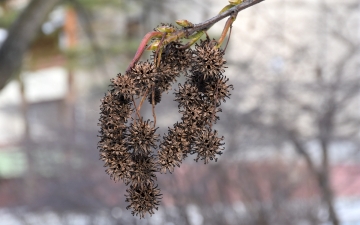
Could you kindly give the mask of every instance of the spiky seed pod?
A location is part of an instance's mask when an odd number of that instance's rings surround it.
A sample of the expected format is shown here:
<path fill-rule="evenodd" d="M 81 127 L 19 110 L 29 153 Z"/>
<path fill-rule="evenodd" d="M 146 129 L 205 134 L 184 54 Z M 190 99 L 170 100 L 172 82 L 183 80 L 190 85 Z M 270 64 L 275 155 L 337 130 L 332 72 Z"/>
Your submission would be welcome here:
<path fill-rule="evenodd" d="M 205 40 L 206 41 L 201 41 L 200 44 L 195 44 L 195 48 L 194 52 L 195 56 L 193 60 L 193 65 L 190 71 L 193 73 L 197 72 L 203 76 L 203 79 L 206 79 L 208 75 L 209 77 L 215 76 L 224 72 L 226 61 L 223 57 L 225 53 L 222 49 L 214 48 L 214 42 L 216 43 L 215 41 Z"/>
<path fill-rule="evenodd" d="M 161 93 L 159 88 L 155 88 L 154 91 L 154 103 L 155 105 L 161 101 Z M 148 100 L 151 105 L 152 103 L 153 97 L 153 93 L 151 90 L 148 96 Z"/>
<path fill-rule="evenodd" d="M 202 93 L 206 92 L 206 87 L 210 82 L 211 84 L 212 79 L 209 77 L 208 77 L 205 79 L 203 74 L 202 73 L 198 71 L 195 71 L 191 73 L 189 81 L 191 84 L 192 85 L 197 87 L 198 91 Z"/>
<path fill-rule="evenodd" d="M 113 94 L 113 91 L 107 93 L 101 102 L 100 111 L 100 120 L 99 120 L 101 128 L 109 132 L 115 130 L 114 132 L 117 132 L 116 129 L 122 129 L 126 127 L 125 124 L 127 120 L 130 116 L 132 111 L 131 107 L 132 103 L 131 104 L 130 99 L 126 98 L 121 94 L 119 95 Z"/>
<path fill-rule="evenodd" d="M 200 95 L 196 86 L 194 86 L 190 83 L 186 83 L 183 85 L 179 84 L 179 90 L 175 92 L 175 102 L 176 100 L 179 104 L 178 106 L 179 108 L 183 107 L 185 108 L 190 107 L 194 105 L 197 105 L 202 104 L 202 100 Z"/>
<path fill-rule="evenodd" d="M 151 185 L 156 180 L 156 176 L 155 173 L 157 170 L 156 166 L 155 157 L 154 156 L 150 154 L 151 155 L 141 155 L 133 156 L 132 158 L 133 162 L 132 167 L 130 171 L 130 177 L 129 181 L 133 187 L 137 187 L 144 188 L 145 185 Z"/>
<path fill-rule="evenodd" d="M 161 63 L 165 65 L 170 65 L 171 67 L 172 68 L 177 70 L 181 72 L 185 72 L 187 70 L 186 69 L 190 68 L 193 61 L 193 53 L 191 48 L 182 49 L 183 45 L 179 42 L 172 42 L 165 46 L 165 47 L 162 53 L 161 58 Z"/>
<path fill-rule="evenodd" d="M 122 155 L 118 155 L 116 156 L 112 154 L 107 155 L 104 159 L 105 163 L 104 167 L 108 167 L 105 172 L 110 175 L 111 179 L 115 181 L 123 180 L 125 183 L 129 183 L 131 179 L 131 175 L 130 173 L 134 164 L 133 160 L 131 159 L 131 155 L 128 153 L 124 152 Z"/>
<path fill-rule="evenodd" d="M 137 63 L 136 63 L 133 68 L 129 71 L 128 72 L 129 75 L 134 81 L 135 86 L 140 90 L 140 94 L 142 95 L 146 93 L 149 89 L 153 87 L 155 84 L 156 77 L 158 74 L 156 67 L 154 64 L 147 61 L 143 62 L 141 61 Z"/>
<path fill-rule="evenodd" d="M 132 215 L 134 216 L 138 216 L 143 219 L 148 212 L 150 215 L 154 214 L 154 209 L 158 210 L 158 206 L 160 203 L 161 196 L 160 191 L 154 184 L 150 184 L 152 185 L 147 185 L 142 188 L 138 187 L 130 186 L 130 188 L 126 190 L 127 194 L 125 195 L 126 199 L 126 202 L 128 202 L 131 204 L 126 207 L 126 209 L 131 209 L 132 211 Z"/>
<path fill-rule="evenodd" d="M 216 114 L 216 113 L 221 111 L 221 109 L 219 108 L 215 108 L 215 106 L 211 104 L 200 104 L 202 105 L 188 107 L 186 110 L 180 110 L 180 114 L 181 112 L 183 114 L 182 119 L 187 126 L 192 128 L 192 133 L 196 133 L 197 132 L 205 126 L 211 126 L 211 124 L 215 123 L 219 118 Z"/>
<path fill-rule="evenodd" d="M 133 78 L 135 86 L 140 90 L 140 94 L 144 94 L 150 91 L 154 87 L 158 88 L 162 92 L 166 91 L 171 87 L 171 83 L 175 81 L 178 76 L 180 75 L 179 71 L 175 68 L 171 68 L 171 66 L 162 64 L 157 68 L 155 64 L 148 61 L 144 62 L 140 62 L 136 63 L 132 69 L 128 72 L 129 76 Z"/>
<path fill-rule="evenodd" d="M 172 45 L 174 44 L 170 43 L 161 51 L 158 53 L 162 52 L 161 55 L 161 62 L 158 68 L 156 69 L 159 71 L 159 75 L 156 77 L 155 86 L 159 89 L 161 93 L 167 91 L 171 88 L 171 84 L 175 82 L 177 78 L 181 75 L 182 69 L 181 64 L 182 66 L 182 61 L 175 59 L 174 55 L 178 54 L 177 57 L 182 57 L 181 51 L 174 53 L 174 51 L 168 51 L 169 47 L 167 46 L 174 46 Z M 151 56 L 151 57 L 155 62 L 157 59 L 156 52 L 155 50 Z"/>
<path fill-rule="evenodd" d="M 228 84 L 226 83 L 230 80 L 229 79 L 222 75 L 220 75 L 215 77 L 214 77 L 212 82 L 207 84 L 205 87 L 206 91 L 205 95 L 208 96 L 209 99 L 211 99 L 216 102 L 217 106 L 218 104 L 219 106 L 221 101 L 225 102 L 225 98 L 230 98 L 230 89 L 233 90 L 233 86 L 232 84 Z"/>
<path fill-rule="evenodd" d="M 202 131 L 196 139 L 195 142 L 194 150 L 197 154 L 197 158 L 195 159 L 196 163 L 199 159 L 204 161 L 205 165 L 206 164 L 210 161 L 208 160 L 213 160 L 217 161 L 216 155 L 221 155 L 224 148 L 220 147 L 225 144 L 221 142 L 225 139 L 222 137 L 221 138 L 217 137 L 217 131 L 212 132 L 211 129 L 207 128 Z"/>
<path fill-rule="evenodd" d="M 139 94 L 139 90 L 136 86 L 134 82 L 134 79 L 126 74 L 125 75 L 117 74 L 119 75 L 115 78 L 111 80 L 112 84 L 113 90 L 114 94 L 118 95 L 122 95 L 126 98 L 130 98 L 131 96 Z"/>
<path fill-rule="evenodd" d="M 141 118 L 136 120 L 130 125 L 129 130 L 128 129 L 129 134 L 127 138 L 127 144 L 132 151 L 134 155 L 149 155 L 151 152 L 151 148 L 155 148 L 156 146 L 156 142 L 160 141 L 159 140 L 158 137 L 160 136 L 155 133 L 157 129 L 156 127 L 155 129 L 150 121 L 151 120 L 143 121 L 143 118 Z"/>
<path fill-rule="evenodd" d="M 106 148 L 106 144 L 105 142 L 109 141 L 113 142 L 114 135 L 121 135 L 125 134 L 126 130 L 126 126 L 125 124 L 129 115 L 132 111 L 129 104 L 123 105 L 111 104 L 108 100 L 114 98 L 106 96 L 102 101 L 99 123 L 98 124 L 100 127 L 100 136 L 101 140 L 99 143 L 99 147 L 102 148 L 102 147 Z"/>
<path fill-rule="evenodd" d="M 181 76 L 180 75 L 180 72 L 175 68 L 171 68 L 168 64 L 167 66 L 163 65 L 159 65 L 161 66 L 157 69 L 160 71 L 157 76 L 155 82 L 155 87 L 162 93 L 171 89 L 171 85 L 176 81 L 177 77 Z"/>
<path fill-rule="evenodd" d="M 98 146 L 100 153 L 100 159 L 104 161 L 105 163 L 104 167 L 107 167 L 106 172 L 116 181 L 120 179 L 126 180 L 129 175 L 128 170 L 132 164 L 127 151 L 127 146 L 124 142 L 126 135 L 126 123 L 132 111 L 130 100 L 119 93 L 117 95 L 113 88 L 102 100 L 102 103 L 100 109 L 100 117 L 99 121 L 100 131 L 100 141 L 98 142 Z"/>
<path fill-rule="evenodd" d="M 176 123 L 173 128 L 168 130 L 168 134 L 164 136 L 164 140 L 160 145 L 160 149 L 158 153 L 159 162 L 160 166 L 160 173 L 166 173 L 167 169 L 171 174 L 174 170 L 175 165 L 176 166 L 180 167 L 181 162 L 187 155 L 190 151 L 191 141 L 191 135 L 189 131 L 186 126 L 182 123 Z"/>

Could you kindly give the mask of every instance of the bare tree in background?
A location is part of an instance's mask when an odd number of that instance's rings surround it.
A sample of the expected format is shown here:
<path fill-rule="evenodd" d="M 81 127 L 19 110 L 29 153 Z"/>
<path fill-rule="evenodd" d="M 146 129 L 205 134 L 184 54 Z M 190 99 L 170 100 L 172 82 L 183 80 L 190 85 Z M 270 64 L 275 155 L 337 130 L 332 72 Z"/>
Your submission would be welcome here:
<path fill-rule="evenodd" d="M 34 39 L 46 17 L 51 11 L 61 0 L 32 0 L 29 4 L 12 26 L 10 30 L 7 38 L 0 49 L 0 90 L 4 87 L 11 77 L 17 74 L 20 70 L 22 63 L 23 57 L 25 53 Z"/>
<path fill-rule="evenodd" d="M 360 119 L 359 114 L 359 92 L 360 88 L 358 42 L 353 28 L 358 26 L 357 9 L 353 7 L 358 2 L 350 1 L 334 7 L 333 3 L 325 2 L 318 5 L 318 10 L 308 22 L 306 33 L 302 33 L 300 22 L 298 26 L 284 22 L 269 22 L 270 29 L 266 38 L 260 37 L 267 42 L 254 41 L 251 46 L 261 50 L 261 56 L 254 48 L 253 59 L 237 65 L 245 75 L 239 81 L 237 88 L 241 89 L 238 94 L 238 100 L 234 100 L 234 104 L 250 104 L 248 111 L 228 113 L 228 118 L 224 123 L 229 132 L 234 134 L 231 146 L 233 150 L 243 147 L 254 148 L 262 148 L 267 147 L 276 150 L 286 148 L 286 143 L 291 144 L 300 158 L 304 161 L 317 184 L 322 201 L 328 215 L 328 220 L 335 225 L 341 224 L 334 205 L 335 194 L 331 182 L 331 160 L 330 149 L 334 153 L 341 155 L 340 149 L 333 151 L 341 145 L 356 146 L 359 140 L 358 132 Z M 291 7 L 303 7 L 303 10 L 314 9 L 313 5 L 305 3 L 291 3 L 279 2 L 279 7 L 276 12 L 286 14 L 287 10 L 291 11 Z M 244 138 L 237 142 L 240 134 L 249 136 L 249 133 L 255 135 L 249 139 Z M 307 41 L 302 41 L 292 35 L 299 35 Z M 268 52 L 276 48 L 278 53 Z M 320 26 L 312 26 L 311 22 Z M 248 98 L 255 98 L 251 102 Z M 266 15 L 265 11 L 260 14 Z"/>

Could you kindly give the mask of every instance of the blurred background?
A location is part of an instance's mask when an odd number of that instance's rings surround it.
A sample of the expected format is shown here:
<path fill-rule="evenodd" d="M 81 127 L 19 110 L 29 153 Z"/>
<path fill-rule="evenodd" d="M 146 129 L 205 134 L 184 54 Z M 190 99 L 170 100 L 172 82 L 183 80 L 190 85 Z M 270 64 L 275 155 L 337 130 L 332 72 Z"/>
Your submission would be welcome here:
<path fill-rule="evenodd" d="M 166 225 L 238 224 L 251 225 L 360 225 L 360 56 L 359 52 L 360 34 L 360 0 L 268 0 L 241 12 L 233 25 L 232 36 L 225 55 L 228 68 L 225 74 L 235 86 L 231 98 L 224 104 L 216 128 L 225 137 L 226 149 L 218 161 L 206 165 L 194 162 L 190 157 L 172 174 L 158 175 L 158 183 L 163 195 L 161 206 L 154 216 L 139 220 L 126 210 L 125 186 L 122 182 L 114 183 L 105 172 L 97 150 L 99 106 L 112 78 L 125 71 L 133 56 L 142 37 L 161 22 L 172 23 L 177 19 L 187 19 L 197 24 L 215 15 L 227 4 L 227 0 L 67 0 L 0 0 L 0 225 L 42 224 L 77 225 L 147 224 Z M 179 118 L 172 89 L 156 108 L 160 135 L 164 134 Z M 221 21 L 208 32 L 211 37 L 218 38 L 226 21 Z M 151 108 L 144 105 L 142 114 L 151 118 Z"/>

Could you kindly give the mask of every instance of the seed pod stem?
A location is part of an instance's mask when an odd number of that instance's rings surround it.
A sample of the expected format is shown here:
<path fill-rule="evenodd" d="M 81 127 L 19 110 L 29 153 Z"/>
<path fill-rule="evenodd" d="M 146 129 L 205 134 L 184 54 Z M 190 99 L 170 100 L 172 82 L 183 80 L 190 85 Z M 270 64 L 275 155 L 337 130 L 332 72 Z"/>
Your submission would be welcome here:
<path fill-rule="evenodd" d="M 229 28 L 231 32 L 232 24 L 236 19 L 237 14 L 234 14 L 230 16 L 227 21 L 224 28 L 222 33 L 218 41 L 218 44 L 213 48 L 220 48 L 226 36 L 228 31 L 229 31 Z"/>
<path fill-rule="evenodd" d="M 132 98 L 132 102 L 133 100 L 134 107 L 136 111 L 136 113 L 139 119 L 140 118 L 141 118 L 139 111 L 137 108 L 136 103 L 133 96 L 131 96 Z"/>
<path fill-rule="evenodd" d="M 160 66 L 161 58 L 162 51 L 163 47 L 162 45 L 165 39 L 166 35 L 166 33 L 164 33 L 160 41 L 156 51 L 155 58 L 156 62 L 156 66 L 158 67 Z"/>
<path fill-rule="evenodd" d="M 155 38 L 159 38 L 163 36 L 163 33 L 158 31 L 153 31 L 148 33 L 147 33 L 144 37 L 141 42 L 133 59 L 127 69 L 126 72 L 130 71 L 131 69 L 140 58 L 145 50 L 147 46 L 147 44 L 151 39 Z"/>
<path fill-rule="evenodd" d="M 140 111 L 142 106 L 145 100 L 148 93 L 149 89 L 147 89 L 141 100 L 137 109 L 137 111 L 141 112 Z"/>

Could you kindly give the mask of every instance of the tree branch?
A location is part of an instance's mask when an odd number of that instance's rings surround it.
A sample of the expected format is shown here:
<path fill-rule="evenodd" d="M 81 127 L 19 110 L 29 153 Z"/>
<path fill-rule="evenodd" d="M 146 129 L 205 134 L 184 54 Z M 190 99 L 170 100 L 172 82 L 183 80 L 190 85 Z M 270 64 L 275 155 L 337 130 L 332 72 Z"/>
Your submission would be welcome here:
<path fill-rule="evenodd" d="M 21 66 L 23 57 L 39 30 L 43 22 L 48 14 L 61 0 L 32 0 L 29 4 L 17 19 L 9 30 L 9 34 L 7 38 L 0 49 L 0 90 L 3 88 L 13 75 L 17 73 Z"/>
<path fill-rule="evenodd" d="M 187 38 L 194 34 L 198 34 L 209 29 L 212 26 L 219 21 L 229 16 L 233 15 L 236 17 L 237 13 L 245 9 L 266 0 L 247 0 L 240 4 L 235 6 L 224 12 L 202 23 L 200 23 L 190 27 L 184 28 L 175 32 L 171 33 L 166 39 L 162 41 L 163 46 L 183 38 Z M 142 40 L 134 57 L 127 69 L 127 72 L 137 63 L 145 49 L 148 42 L 156 36 L 155 32 L 156 33 L 162 33 L 153 31 L 146 34 Z M 188 47 L 191 45 L 186 45 L 184 46 Z"/>
<path fill-rule="evenodd" d="M 259 3 L 266 0 L 246 0 L 248 1 L 244 1 L 243 3 L 233 7 L 223 13 L 216 16 L 201 23 L 195 25 L 191 28 L 188 28 L 187 31 L 189 35 L 202 30 L 208 29 L 216 23 L 225 18 L 235 13 L 237 14 L 238 13 L 243 10 Z"/>

